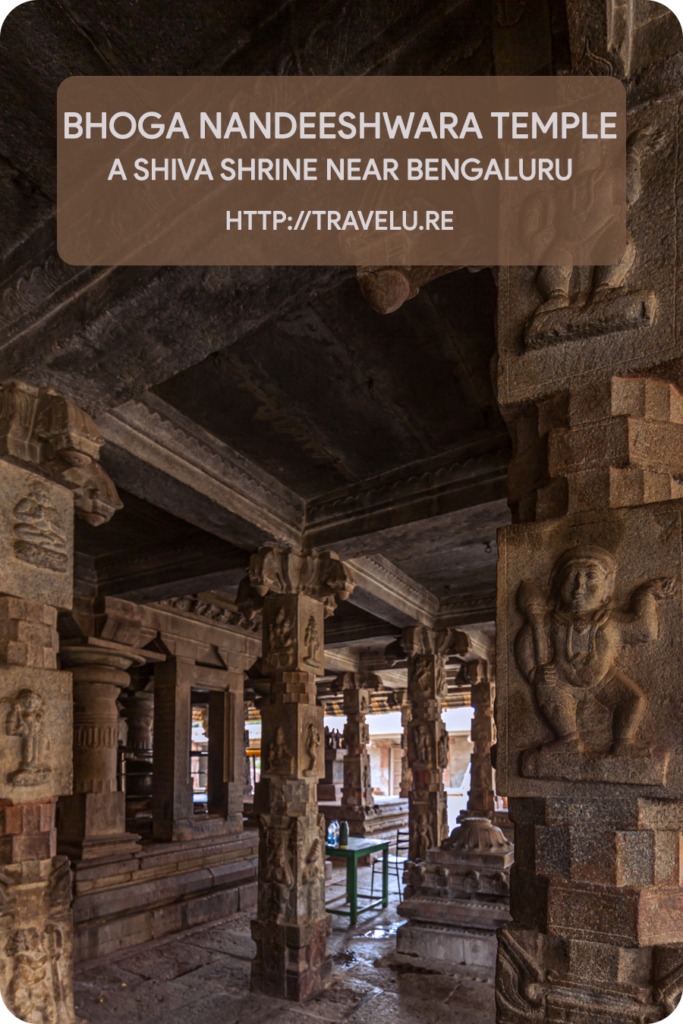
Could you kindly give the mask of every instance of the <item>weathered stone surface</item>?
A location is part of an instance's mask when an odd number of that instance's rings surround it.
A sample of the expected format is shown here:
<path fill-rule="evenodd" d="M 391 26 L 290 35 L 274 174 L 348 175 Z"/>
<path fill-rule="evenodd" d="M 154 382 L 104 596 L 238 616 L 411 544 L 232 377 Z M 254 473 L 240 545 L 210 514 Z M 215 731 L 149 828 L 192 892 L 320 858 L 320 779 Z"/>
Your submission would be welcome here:
<path fill-rule="evenodd" d="M 54 1024 L 74 1024 L 74 1011 L 72 989 L 72 959 L 70 903 L 71 887 L 68 861 L 64 857 L 40 858 L 3 866 L 0 877 L 0 987 L 5 1004 L 20 1020 L 50 1022 Z"/>
<path fill-rule="evenodd" d="M 4 504 L 0 513 L 0 591 L 31 601 L 66 609 L 72 606 L 73 544 L 73 497 L 65 487 L 53 483 L 36 474 L 0 459 L 0 480 Z"/>
<path fill-rule="evenodd" d="M 499 619 L 499 740 L 498 787 L 511 796 L 541 796 L 571 792 L 570 780 L 592 783 L 592 792 L 621 783 L 652 796 L 683 796 L 683 766 L 676 739 L 683 711 L 676 682 L 680 672 L 678 646 L 674 641 L 681 618 L 681 503 L 670 502 L 634 509 L 578 514 L 549 522 L 509 528 L 501 536 Z"/>
<path fill-rule="evenodd" d="M 72 744 L 73 740 L 71 674 L 32 667 L 5 666 L 0 669 L 0 695 L 3 705 L 0 733 L 0 763 L 3 769 L 0 778 L 0 799 L 8 799 L 17 804 L 41 802 L 72 791 Z"/>

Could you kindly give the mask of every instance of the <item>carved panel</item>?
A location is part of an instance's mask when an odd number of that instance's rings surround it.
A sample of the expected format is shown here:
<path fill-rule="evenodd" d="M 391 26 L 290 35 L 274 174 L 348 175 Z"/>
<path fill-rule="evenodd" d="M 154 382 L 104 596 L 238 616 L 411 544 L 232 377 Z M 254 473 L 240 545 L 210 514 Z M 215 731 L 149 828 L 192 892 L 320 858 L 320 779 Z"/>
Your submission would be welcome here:
<path fill-rule="evenodd" d="M 71 975 L 71 881 L 68 861 L 64 856 L 34 863 L 30 868 L 20 864 L 10 864 L 0 881 L 4 899 L 0 898 L 0 986 L 5 1003 L 21 1020 L 45 1024 L 70 1024 L 74 1020 Z"/>
<path fill-rule="evenodd" d="M 10 799 L 17 803 L 40 801 L 72 792 L 72 711 L 71 678 L 70 673 L 30 668 L 8 666 L 2 670 L 0 681 L 0 799 Z"/>
<path fill-rule="evenodd" d="M 0 511 L 0 592 L 64 609 L 72 607 L 73 537 L 73 496 L 68 490 L 14 465 L 0 461 L 0 492 L 2 496 L 2 507 Z"/>
<path fill-rule="evenodd" d="M 632 113 L 628 123 L 627 188 L 629 242 L 621 262 L 611 267 L 501 267 L 499 279 L 499 338 L 498 395 L 503 406 L 557 393 L 562 390 L 604 378 L 607 366 L 611 375 L 638 367 L 649 367 L 681 356 L 675 314 L 681 291 L 680 267 L 681 227 L 676 200 L 676 156 L 681 117 L 678 98 L 668 97 Z M 584 172 L 583 200 L 596 204 L 596 228 L 600 221 L 600 190 L 605 187 L 588 167 Z M 530 230 L 553 232 L 539 208 L 536 221 L 529 220 Z M 560 239 L 554 239 L 549 248 L 561 248 Z"/>
<path fill-rule="evenodd" d="M 683 756 L 679 740 L 683 723 L 683 695 L 679 682 L 683 668 L 683 654 L 677 641 L 681 628 L 681 500 L 638 508 L 579 514 L 546 523 L 506 528 L 500 535 L 498 638 L 499 687 L 497 716 L 500 724 L 497 791 L 514 797 L 575 792 L 576 782 L 592 783 L 592 789 L 619 784 L 653 796 L 680 797 L 683 793 Z"/>

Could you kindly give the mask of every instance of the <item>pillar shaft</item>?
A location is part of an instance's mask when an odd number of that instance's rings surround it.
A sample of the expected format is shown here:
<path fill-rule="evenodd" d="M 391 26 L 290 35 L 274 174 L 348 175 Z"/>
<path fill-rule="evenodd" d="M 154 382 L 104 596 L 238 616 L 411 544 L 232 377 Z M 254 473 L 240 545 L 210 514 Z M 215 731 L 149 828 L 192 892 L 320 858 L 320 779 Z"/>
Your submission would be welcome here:
<path fill-rule="evenodd" d="M 59 804 L 59 848 L 73 859 L 87 859 L 113 853 L 126 853 L 136 848 L 137 836 L 125 832 L 125 795 L 118 788 L 117 775 L 119 716 L 117 702 L 122 690 L 130 685 L 129 669 L 133 664 L 144 664 L 145 655 L 131 648 L 91 638 L 89 644 L 69 643 L 62 645 L 61 661 L 72 669 L 74 702 L 73 761 L 74 779 L 72 796 L 61 798 Z"/>
<path fill-rule="evenodd" d="M 426 857 L 427 850 L 438 845 L 448 836 L 447 806 L 442 774 L 448 763 L 448 735 L 441 716 L 443 700 L 447 692 L 446 661 L 450 653 L 465 654 L 470 643 L 466 635 L 456 630 L 431 631 L 419 626 L 404 631 L 402 643 L 408 655 L 408 694 L 411 710 L 411 718 L 408 728 L 408 760 L 412 775 L 412 786 L 409 796 L 410 846 L 409 854 L 412 861 Z"/>
<path fill-rule="evenodd" d="M 471 729 L 473 748 L 471 758 L 471 780 L 467 808 L 467 817 L 492 817 L 495 807 L 494 774 L 491 759 L 491 747 L 495 740 L 495 728 L 493 718 L 494 689 L 492 681 L 488 677 L 486 661 L 474 661 L 467 664 L 467 671 L 471 684 L 471 701 L 474 712 Z"/>
<path fill-rule="evenodd" d="M 255 801 L 265 812 L 260 815 L 258 919 L 252 923 L 252 934 L 258 948 L 251 973 L 252 988 L 270 995 L 295 1000 L 306 1000 L 324 987 L 331 974 L 331 959 L 326 946 L 331 921 L 325 910 L 324 850 L 325 846 L 325 818 L 318 814 L 317 784 L 324 771 L 323 708 L 317 706 L 316 675 L 323 672 L 324 599 L 336 594 L 345 597 L 352 586 L 339 562 L 328 555 L 300 555 L 294 552 L 266 548 L 253 557 L 250 567 L 250 581 L 263 595 L 263 665 L 270 678 L 270 693 L 261 701 L 262 729 L 262 775 L 268 786 L 268 803 L 265 807 L 258 793 Z"/>

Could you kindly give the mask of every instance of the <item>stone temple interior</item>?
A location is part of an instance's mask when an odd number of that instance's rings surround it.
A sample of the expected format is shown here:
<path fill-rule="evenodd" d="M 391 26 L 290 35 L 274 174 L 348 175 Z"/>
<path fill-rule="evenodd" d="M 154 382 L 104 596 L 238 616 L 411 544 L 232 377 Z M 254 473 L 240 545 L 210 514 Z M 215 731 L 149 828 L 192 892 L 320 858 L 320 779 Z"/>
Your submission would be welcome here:
<path fill-rule="evenodd" d="M 671 1015 L 683 989 L 683 647 L 683 342 L 680 337 L 682 32 L 673 13 L 652 0 L 269 0 L 31 0 L 9 14 L 0 41 L 0 987 L 5 1005 L 28 1024 L 182 1021 L 305 1024 L 306 1020 L 481 1024 L 648 1024 Z M 72 75 L 322 75 L 610 75 L 625 83 L 628 108 L 628 250 L 614 267 L 253 267 L 76 267 L 60 261 L 56 245 L 56 91 Z M 380 846 L 361 860 L 359 885 L 381 893 L 383 843 L 391 853 L 389 902 L 352 921 L 325 908 L 350 908 L 342 859 L 325 847 L 334 820 L 349 828 L 350 843 Z M 443 714 L 473 707 L 469 785 L 456 823 L 448 820 L 446 772 L 454 756 Z M 377 795 L 368 752 L 373 715 L 400 715 L 390 792 Z"/>

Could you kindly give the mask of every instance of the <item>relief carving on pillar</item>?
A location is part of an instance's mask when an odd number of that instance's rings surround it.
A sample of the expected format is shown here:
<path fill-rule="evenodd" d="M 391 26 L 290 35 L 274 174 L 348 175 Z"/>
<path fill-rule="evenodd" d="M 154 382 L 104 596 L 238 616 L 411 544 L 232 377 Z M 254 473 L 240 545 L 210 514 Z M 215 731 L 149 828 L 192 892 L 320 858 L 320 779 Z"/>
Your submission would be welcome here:
<path fill-rule="evenodd" d="M 267 770 L 269 774 L 280 775 L 291 775 L 294 771 L 295 759 L 286 744 L 285 731 L 281 725 L 276 732 L 274 740 L 270 745 L 267 764 Z"/>
<path fill-rule="evenodd" d="M 422 859 L 426 858 L 427 851 L 435 845 L 434 833 L 431 824 L 429 815 L 426 813 L 421 813 L 411 817 L 410 824 L 411 837 L 410 838 L 411 860 Z"/>
<path fill-rule="evenodd" d="M 51 768 L 47 759 L 50 748 L 50 741 L 42 723 L 45 710 L 44 701 L 40 695 L 29 689 L 21 689 L 12 700 L 5 721 L 5 730 L 7 735 L 20 737 L 20 747 L 19 766 L 7 775 L 8 781 L 16 786 L 30 787 L 46 783 L 51 773 Z"/>
<path fill-rule="evenodd" d="M 449 755 L 449 737 L 444 725 L 438 739 L 437 744 L 437 761 L 439 769 L 446 769 L 448 765 Z"/>
<path fill-rule="evenodd" d="M 306 726 L 305 731 L 305 741 L 304 746 L 307 765 L 303 773 L 307 777 L 319 775 L 318 761 L 322 738 L 320 730 L 315 722 L 309 721 Z"/>
<path fill-rule="evenodd" d="M 427 768 L 431 767 L 432 757 L 432 746 L 430 730 L 428 725 L 419 722 L 417 723 L 411 723 L 410 735 L 412 742 L 409 746 L 409 759 L 411 767 L 416 768 Z"/>
<path fill-rule="evenodd" d="M 510 1024 L 539 1024 L 546 1020 L 546 995 L 544 983 L 546 976 L 542 955 L 536 948 L 528 949 L 529 942 L 538 944 L 540 939 L 537 935 L 512 926 L 498 929 L 498 951 L 496 973 L 496 1001 L 498 1012 L 498 1020 Z"/>
<path fill-rule="evenodd" d="M 122 505 L 114 484 L 99 464 L 99 453 L 104 440 L 91 417 L 67 400 L 47 390 L 39 390 L 17 382 L 0 389 L 0 453 L 40 467 L 45 474 L 73 492 L 76 514 L 91 525 L 97 526 L 107 522 Z"/>
<path fill-rule="evenodd" d="M 648 699 L 646 692 L 617 665 L 622 647 L 650 644 L 658 638 L 658 603 L 674 594 L 674 581 L 670 578 L 653 578 L 642 583 L 632 592 L 625 608 L 613 602 L 618 563 L 612 554 L 598 545 L 580 545 L 567 549 L 555 563 L 547 592 L 531 580 L 522 580 L 517 591 L 517 608 L 525 620 L 515 639 L 515 656 L 518 667 L 533 689 L 538 709 L 555 736 L 538 748 L 524 753 L 521 773 L 533 778 L 590 779 L 628 783 L 636 770 L 638 782 L 664 783 L 667 756 L 652 757 L 651 747 L 643 741 L 639 729 Z M 592 700 L 611 712 L 611 743 L 606 751 L 588 750 L 577 719 Z"/>
<path fill-rule="evenodd" d="M 15 557 L 36 567 L 54 572 L 66 573 L 69 563 L 69 558 L 66 526 L 59 511 L 52 502 L 48 488 L 40 478 L 33 478 L 29 484 L 27 493 L 15 504 L 12 512 L 14 523 L 14 553 Z"/>
<path fill-rule="evenodd" d="M 582 337 L 597 337 L 627 330 L 649 328 L 655 319 L 656 301 L 653 291 L 628 289 L 626 281 L 636 261 L 636 244 L 630 232 L 624 254 L 618 264 L 594 268 L 589 291 L 571 296 L 571 286 L 574 266 L 540 266 L 536 281 L 537 287 L 544 301 L 536 310 L 525 328 L 525 344 L 527 349 L 536 349 Z M 667 142 L 667 134 L 647 126 L 632 132 L 627 141 L 627 200 L 629 208 L 637 202 L 642 192 L 641 162 L 645 154 L 657 151 Z M 610 215 L 610 198 L 613 185 L 607 172 L 598 177 L 591 167 L 582 168 L 578 194 L 585 202 L 588 195 L 595 207 L 597 217 Z M 562 238 L 546 238 L 552 231 L 551 223 L 544 220 L 544 212 L 540 204 L 535 212 L 534 229 L 544 241 L 545 251 L 552 253 L 565 251 L 572 246 Z"/>
<path fill-rule="evenodd" d="M 26 874 L 20 865 L 10 865 L 0 879 L 0 969 L 3 995 L 8 1006 L 19 1019 L 36 1024 L 71 1024 L 74 1018 L 71 991 L 71 879 L 68 860 L 58 856 L 51 861 L 41 862 L 40 877 Z"/>
<path fill-rule="evenodd" d="M 270 669 L 290 668 L 295 655 L 295 624 L 294 617 L 288 614 L 284 606 L 278 610 L 275 617 L 268 625 L 268 647 L 267 664 Z"/>
<path fill-rule="evenodd" d="M 304 635 L 304 645 L 305 649 L 304 662 L 313 668 L 317 668 L 320 660 L 320 648 L 321 644 L 319 632 L 314 615 L 310 615 L 306 627 Z"/>
<path fill-rule="evenodd" d="M 289 895 L 294 885 L 295 879 L 290 850 L 290 829 L 269 827 L 266 817 L 261 817 L 261 832 L 265 834 L 265 861 L 262 871 L 262 878 L 267 888 L 267 895 L 269 906 L 269 916 L 280 919 L 286 914 L 288 907 Z"/>
<path fill-rule="evenodd" d="M 71 676 L 66 672 L 20 666 L 3 666 L 0 696 L 0 799 L 21 803 L 43 801 L 72 791 L 73 707 Z"/>

